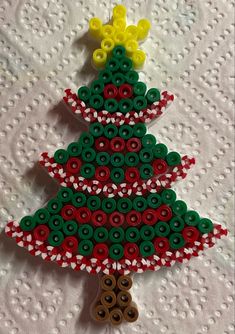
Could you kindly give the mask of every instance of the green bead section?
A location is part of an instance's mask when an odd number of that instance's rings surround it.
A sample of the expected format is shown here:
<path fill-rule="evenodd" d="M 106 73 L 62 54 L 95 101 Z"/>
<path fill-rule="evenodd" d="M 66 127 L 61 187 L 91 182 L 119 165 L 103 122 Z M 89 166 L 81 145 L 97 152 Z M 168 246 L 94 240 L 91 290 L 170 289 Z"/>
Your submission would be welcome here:
<path fill-rule="evenodd" d="M 187 210 L 187 206 L 185 202 L 181 200 L 178 200 L 174 202 L 172 206 L 172 210 L 174 214 L 181 216 L 185 214 Z"/>
<path fill-rule="evenodd" d="M 94 161 L 96 157 L 96 153 L 95 150 L 89 147 L 90 148 L 85 148 L 82 152 L 81 156 L 83 161 L 86 162 L 90 162 Z"/>
<path fill-rule="evenodd" d="M 143 240 L 148 241 L 152 240 L 155 236 L 155 231 L 153 227 L 151 226 L 145 225 L 143 226 L 142 226 L 140 231 L 140 235 Z"/>
<path fill-rule="evenodd" d="M 51 199 L 47 204 L 47 210 L 50 212 L 48 213 L 55 214 L 59 213 L 62 208 L 62 204 L 61 201 L 60 201 L 57 199 Z"/>
<path fill-rule="evenodd" d="M 183 234 L 177 233 L 172 233 L 169 238 L 170 247 L 173 249 L 177 249 L 181 248 L 185 245 L 185 241 L 182 235 Z"/>
<path fill-rule="evenodd" d="M 122 46 L 116 46 L 112 51 L 113 58 L 114 57 L 118 59 L 120 59 L 124 57 L 126 53 L 126 49 Z"/>
<path fill-rule="evenodd" d="M 150 256 L 154 254 L 155 251 L 153 243 L 150 241 L 144 241 L 140 243 L 140 254 L 144 257 Z"/>
<path fill-rule="evenodd" d="M 112 113 L 116 112 L 118 110 L 119 106 L 118 102 L 116 102 L 118 101 L 112 98 L 105 100 L 104 105 L 104 109 L 109 112 Z"/>
<path fill-rule="evenodd" d="M 150 179 L 153 175 L 153 167 L 149 164 L 143 164 L 140 168 L 140 175 L 142 179 Z"/>
<path fill-rule="evenodd" d="M 118 87 L 125 83 L 125 76 L 121 73 L 115 73 L 112 77 L 112 83 L 116 86 Z"/>
<path fill-rule="evenodd" d="M 26 216 L 22 218 L 19 225 L 20 225 L 21 230 L 26 231 L 31 231 L 36 227 L 36 223 L 32 216 Z"/>
<path fill-rule="evenodd" d="M 78 225 L 75 221 L 71 220 L 64 222 L 63 227 L 63 231 L 66 236 L 76 235 L 74 234 L 76 234 L 78 229 Z"/>
<path fill-rule="evenodd" d="M 142 139 L 142 143 L 143 147 L 152 148 L 154 148 L 152 147 L 156 144 L 156 140 L 155 136 L 152 135 L 152 134 L 149 134 L 145 135 Z"/>
<path fill-rule="evenodd" d="M 39 224 L 43 224 L 48 223 L 50 216 L 50 215 L 49 211 L 45 208 L 42 208 L 38 209 L 35 213 L 33 218 L 36 223 Z"/>
<path fill-rule="evenodd" d="M 81 207 L 83 207 L 85 205 L 86 201 L 86 195 L 80 192 L 78 192 L 74 194 L 72 200 L 72 205 L 73 205 L 78 208 Z"/>
<path fill-rule="evenodd" d="M 135 243 L 140 239 L 140 234 L 139 230 L 135 227 L 128 227 L 125 232 L 125 237 L 128 242 Z"/>
<path fill-rule="evenodd" d="M 112 124 L 107 124 L 109 125 L 105 126 L 104 130 L 104 134 L 106 138 L 111 139 L 117 136 L 118 132 L 118 130 L 117 126 L 116 126 Z"/>
<path fill-rule="evenodd" d="M 86 163 L 82 165 L 81 168 L 80 172 L 82 177 L 87 178 L 92 178 L 94 176 L 95 172 L 95 167 L 94 165 L 89 163 Z"/>
<path fill-rule="evenodd" d="M 146 108 L 147 106 L 147 99 L 143 96 L 136 96 L 133 101 L 133 106 L 136 111 L 141 111 L 141 110 Z"/>
<path fill-rule="evenodd" d="M 51 231 L 48 237 L 48 238 L 47 242 L 48 240 L 49 245 L 56 247 L 56 246 L 60 246 L 62 243 L 64 239 L 64 236 L 62 232 L 60 231 Z"/>
<path fill-rule="evenodd" d="M 181 162 L 181 157 L 179 153 L 175 152 L 171 152 L 167 154 L 165 158 L 168 165 L 170 166 L 179 165 Z"/>
<path fill-rule="evenodd" d="M 78 89 L 78 93 L 77 93 L 80 100 L 85 101 L 83 102 L 87 102 L 90 98 L 91 94 L 90 90 L 87 86 L 83 86 Z"/>
<path fill-rule="evenodd" d="M 110 71 L 111 73 L 112 71 L 112 74 L 118 71 L 120 66 L 119 61 L 118 59 L 114 57 L 113 59 L 113 57 L 109 59 L 106 64 L 106 69 Z M 113 75 L 112 76 L 113 78 Z"/>
<path fill-rule="evenodd" d="M 92 211 L 98 210 L 100 208 L 101 204 L 101 199 L 97 196 L 90 196 L 87 200 L 87 207 Z"/>
<path fill-rule="evenodd" d="M 114 227 L 110 229 L 109 234 L 109 238 L 112 243 L 120 243 L 124 241 L 124 238 L 125 234 L 123 229 L 119 227 L 119 228 Z"/>
<path fill-rule="evenodd" d="M 105 166 L 109 164 L 110 160 L 110 155 L 106 152 L 101 152 L 97 153 L 96 157 L 96 161 L 99 166 Z"/>
<path fill-rule="evenodd" d="M 153 153 L 155 158 L 160 159 L 164 159 L 166 156 L 168 152 L 167 146 L 163 144 L 160 143 L 156 145 L 155 146 L 153 149 Z"/>
<path fill-rule="evenodd" d="M 127 72 L 125 76 L 126 76 L 126 79 L 127 83 L 132 85 L 137 83 L 139 78 L 139 76 L 137 72 L 132 70 L 128 72 Z"/>
<path fill-rule="evenodd" d="M 112 155 L 110 159 L 110 163 L 111 161 L 112 166 L 117 167 L 122 167 L 124 165 L 125 159 L 123 154 L 119 153 L 116 153 L 112 154 Z"/>
<path fill-rule="evenodd" d="M 121 183 L 124 179 L 125 176 L 124 171 L 123 169 L 119 168 L 112 168 L 111 170 L 110 177 L 112 181 L 116 184 L 117 184 Z"/>
<path fill-rule="evenodd" d="M 145 133 L 146 135 L 147 128 L 146 130 L 146 125 L 142 123 L 138 123 L 134 125 L 133 130 L 133 135 L 136 137 L 140 138 L 144 137 Z"/>
<path fill-rule="evenodd" d="M 97 137 L 103 136 L 102 135 L 104 131 L 104 128 L 102 124 L 97 122 L 93 123 L 92 123 L 89 128 L 89 132 L 90 132 L 92 136 Z"/>
<path fill-rule="evenodd" d="M 87 256 L 92 254 L 93 249 L 93 245 L 92 241 L 88 240 L 82 240 L 79 242 L 78 249 L 78 253 L 84 256 Z"/>
<path fill-rule="evenodd" d="M 134 95 L 140 96 L 144 96 L 146 92 L 147 88 L 146 84 L 142 82 L 138 82 L 134 84 L 133 89 Z"/>
<path fill-rule="evenodd" d="M 109 254 L 110 258 L 112 258 L 114 260 L 118 260 L 122 258 L 124 254 L 124 249 L 122 245 L 117 243 L 118 244 L 113 244 L 109 249 Z"/>
<path fill-rule="evenodd" d="M 196 211 L 190 210 L 191 211 L 187 211 L 184 216 L 184 219 L 187 225 L 192 226 L 196 226 L 200 220 L 200 216 L 199 215 Z"/>
<path fill-rule="evenodd" d="M 140 150 L 139 155 L 140 161 L 144 163 L 148 163 L 152 161 L 153 159 L 153 152 L 151 148 L 144 148 Z"/>
<path fill-rule="evenodd" d="M 150 102 L 150 104 L 160 100 L 160 92 L 159 90 L 155 88 L 150 88 L 152 89 L 149 89 L 146 95 L 146 97 L 148 101 L 149 104 Z"/>
<path fill-rule="evenodd" d="M 119 61 L 119 63 L 120 71 L 125 73 L 131 70 L 132 68 L 132 62 L 130 58 L 126 57 L 122 57 Z"/>
<path fill-rule="evenodd" d="M 69 188 L 65 187 L 61 187 L 57 195 L 58 200 L 59 200 L 64 203 L 69 202 L 71 199 L 73 195 L 73 191 Z"/>
<path fill-rule="evenodd" d="M 171 205 L 175 202 L 176 198 L 176 193 L 171 189 L 167 189 L 163 190 L 161 194 L 162 202 L 165 204 Z"/>
<path fill-rule="evenodd" d="M 77 157 L 80 156 L 82 150 L 82 146 L 78 144 L 80 143 L 77 142 L 73 142 L 69 144 L 67 148 L 67 153 L 68 151 L 69 156 L 73 157 Z"/>
<path fill-rule="evenodd" d="M 183 229 L 185 225 L 184 220 L 180 217 L 174 217 L 170 220 L 169 224 L 172 231 L 177 232 L 181 232 Z"/>
<path fill-rule="evenodd" d="M 87 224 L 82 224 L 78 229 L 78 235 L 80 239 L 88 240 L 92 238 L 93 236 L 93 227 L 91 225 Z"/>
<path fill-rule="evenodd" d="M 106 198 L 102 200 L 102 205 L 101 203 L 102 209 L 105 213 L 113 213 L 111 212 L 115 211 L 116 207 L 116 201 L 112 198 Z"/>
<path fill-rule="evenodd" d="M 89 133 L 83 132 L 80 137 L 79 140 L 79 144 L 84 148 L 91 147 L 94 143 L 94 139 L 93 135 Z"/>
<path fill-rule="evenodd" d="M 139 212 L 140 212 L 144 211 L 147 207 L 147 203 L 146 199 L 140 196 L 138 196 L 134 198 L 133 201 L 133 209 Z"/>
<path fill-rule="evenodd" d="M 125 99 L 121 99 L 118 104 L 119 110 L 121 113 L 125 114 L 130 111 L 131 111 L 133 107 L 133 103 L 131 99 L 127 98 L 123 98 Z"/>
<path fill-rule="evenodd" d="M 200 232 L 204 234 L 205 233 L 209 233 L 213 231 L 213 224 L 211 220 L 206 218 L 202 218 L 202 220 L 201 218 L 198 224 L 198 228 Z"/>
<path fill-rule="evenodd" d="M 128 140 L 129 138 L 133 137 L 133 128 L 131 126 L 127 125 L 122 125 L 121 127 L 120 125 L 119 132 L 120 137 L 124 139 L 124 140 Z"/>
<path fill-rule="evenodd" d="M 56 163 L 62 164 L 66 163 L 69 157 L 69 153 L 65 150 L 64 149 L 61 149 L 57 150 L 54 154 L 54 159 Z"/>
<path fill-rule="evenodd" d="M 99 79 L 103 81 L 106 84 L 110 82 L 112 77 L 112 72 L 107 69 L 103 69 L 105 70 L 101 70 L 98 75 Z"/>
<path fill-rule="evenodd" d="M 118 211 L 122 213 L 126 213 L 130 211 L 131 211 L 132 207 L 132 201 L 128 198 L 122 198 L 118 199 L 117 203 L 117 207 Z"/>
<path fill-rule="evenodd" d="M 156 193 L 155 193 L 148 195 L 147 200 L 147 202 L 148 206 L 154 209 L 158 208 L 162 203 L 162 199 L 160 195 Z"/>
<path fill-rule="evenodd" d="M 139 157 L 137 153 L 133 152 L 128 152 L 127 154 L 126 152 L 125 158 L 125 162 L 128 167 L 134 167 L 138 165 L 139 163 Z"/>
<path fill-rule="evenodd" d="M 92 94 L 102 94 L 104 88 L 104 84 L 102 80 L 94 80 L 91 84 L 90 89 Z"/>
<path fill-rule="evenodd" d="M 161 221 L 157 222 L 157 223 L 154 228 L 155 230 L 156 236 L 161 237 L 167 237 L 169 235 L 170 231 L 170 227 L 168 223 L 166 222 Z"/>
<path fill-rule="evenodd" d="M 49 224 L 50 229 L 57 231 L 62 229 L 64 222 L 63 218 L 59 215 L 55 215 L 51 216 L 48 224 Z"/>
<path fill-rule="evenodd" d="M 95 94 L 90 97 L 89 102 L 90 107 L 91 107 L 97 110 L 101 110 L 102 107 L 104 103 L 104 99 L 103 98 L 101 95 Z"/>
<path fill-rule="evenodd" d="M 109 236 L 108 230 L 106 228 L 102 227 L 99 227 L 95 229 L 94 234 L 94 240 L 99 243 L 107 241 L 107 240 Z"/>

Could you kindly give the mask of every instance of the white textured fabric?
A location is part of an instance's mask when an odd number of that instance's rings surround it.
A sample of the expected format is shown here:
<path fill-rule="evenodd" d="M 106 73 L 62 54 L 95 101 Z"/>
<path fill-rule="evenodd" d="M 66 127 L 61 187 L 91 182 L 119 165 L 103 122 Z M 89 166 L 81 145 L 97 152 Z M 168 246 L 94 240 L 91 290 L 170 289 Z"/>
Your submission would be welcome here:
<path fill-rule="evenodd" d="M 172 334 L 234 334 L 233 225 L 233 126 L 232 122 L 234 79 L 233 54 L 234 0 L 155 0 L 149 1 L 127 0 L 129 22 L 133 23 L 143 16 L 149 18 L 153 25 L 150 36 L 143 45 L 148 55 L 141 77 L 148 85 L 170 90 L 177 97 L 165 116 L 151 126 L 150 131 L 170 148 L 196 157 L 196 165 L 185 180 L 175 187 L 178 195 L 204 216 L 209 216 L 217 223 L 221 223 L 229 229 L 229 235 L 203 256 L 193 259 L 187 264 L 177 265 L 171 269 L 162 269 L 155 273 L 136 274 L 134 278 L 133 296 L 139 307 L 140 317 L 136 323 L 115 328 L 93 322 L 89 314 L 89 307 L 96 295 L 98 286 L 98 277 L 61 268 L 31 256 L 1 233 L 0 238 L 0 334 L 56 334 L 95 333 L 130 334 L 134 333 L 149 334 L 161 333 Z M 91 53 L 97 45 L 87 37 L 88 19 L 95 15 L 105 20 L 110 18 L 113 1 L 45 0 L 0 0 L 0 160 L 0 224 L 2 229 L 8 220 L 17 219 L 41 206 L 57 192 L 57 186 L 36 163 L 42 151 L 54 152 L 57 148 L 65 147 L 85 129 L 84 124 L 79 124 L 61 101 L 64 88 L 76 90 L 78 86 L 88 83 L 97 74 L 90 65 Z"/>

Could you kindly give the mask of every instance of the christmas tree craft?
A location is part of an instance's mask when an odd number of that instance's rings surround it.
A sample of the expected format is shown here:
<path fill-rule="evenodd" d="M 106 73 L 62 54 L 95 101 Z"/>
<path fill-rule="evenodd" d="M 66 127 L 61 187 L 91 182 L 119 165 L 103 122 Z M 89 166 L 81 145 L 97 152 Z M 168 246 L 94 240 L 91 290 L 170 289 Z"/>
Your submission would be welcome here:
<path fill-rule="evenodd" d="M 194 256 L 198 256 L 204 249 L 214 246 L 215 239 L 227 234 L 227 230 L 189 209 L 185 202 L 176 198 L 176 194 L 171 188 L 177 180 L 184 179 L 188 171 L 195 162 L 194 159 L 169 150 L 163 143 L 159 143 L 153 135 L 147 133 L 146 124 L 159 117 L 173 100 L 174 96 L 166 91 L 161 92 L 156 88 L 147 89 L 146 84 L 139 80 L 138 69 L 142 67 L 146 58 L 144 51 L 139 49 L 139 43 L 145 39 L 150 28 L 149 20 L 141 19 L 137 25 L 126 26 L 126 8 L 119 5 L 114 8 L 112 22 L 105 25 L 97 18 L 91 19 L 89 24 L 91 36 L 101 42 L 101 47 L 93 52 L 93 62 L 98 70 L 98 78 L 91 83 L 89 87 L 81 86 L 76 94 L 69 89 L 65 90 L 64 100 L 74 113 L 89 123 L 88 131 L 82 134 L 78 140 L 69 144 L 67 149 L 59 149 L 52 156 L 45 152 L 41 154 L 40 163 L 61 186 L 57 196 L 49 201 L 46 206 L 23 218 L 18 222 L 12 221 L 7 224 L 5 231 L 8 236 L 14 238 L 19 246 L 27 248 L 31 255 L 40 255 L 45 261 L 54 261 L 62 267 L 69 267 L 76 271 L 84 270 L 91 274 L 99 274 L 101 292 L 93 306 L 92 313 L 95 319 L 102 322 L 109 320 L 112 324 L 120 324 L 123 319 L 133 323 L 138 317 L 138 311 L 129 291 L 132 284 L 131 272 L 141 273 L 147 270 L 155 271 L 164 266 L 170 267 L 176 262 L 184 263 Z"/>

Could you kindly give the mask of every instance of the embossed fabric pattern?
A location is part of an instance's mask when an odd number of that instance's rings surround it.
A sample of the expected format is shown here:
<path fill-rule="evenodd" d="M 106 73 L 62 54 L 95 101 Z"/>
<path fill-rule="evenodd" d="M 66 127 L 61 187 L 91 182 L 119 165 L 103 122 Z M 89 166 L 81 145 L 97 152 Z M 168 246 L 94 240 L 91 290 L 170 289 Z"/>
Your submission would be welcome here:
<path fill-rule="evenodd" d="M 128 19 L 132 22 L 146 16 L 152 23 L 151 34 L 142 46 L 147 54 L 146 64 L 139 77 L 149 86 L 171 91 L 175 96 L 175 100 L 164 116 L 149 126 L 148 131 L 172 150 L 195 156 L 196 163 L 185 180 L 174 186 L 178 197 L 187 202 L 192 209 L 199 210 L 202 215 L 210 218 L 228 229 L 228 236 L 218 241 L 216 246 L 185 264 L 177 264 L 170 268 L 163 268 L 157 272 L 148 272 L 134 275 L 133 297 L 138 303 L 140 317 L 135 324 L 124 324 L 117 328 L 96 323 L 91 318 L 89 313 L 90 305 L 97 295 L 98 278 L 83 272 L 74 272 L 30 255 L 1 233 L 0 238 L 0 334 L 26 334 L 105 333 L 120 334 L 124 333 L 209 334 L 230 334 L 235 332 L 234 313 L 234 199 L 233 195 L 234 177 L 233 111 L 234 107 L 234 10 L 235 4 L 233 0 L 145 0 L 127 0 L 123 2 L 128 7 Z M 93 50 L 99 45 L 87 35 L 89 18 L 97 16 L 108 22 L 115 1 L 73 0 L 0 0 L 0 227 L 2 231 L 9 220 L 17 220 L 41 207 L 58 192 L 58 186 L 38 164 L 40 153 L 46 151 L 52 153 L 78 138 L 87 126 L 76 119 L 62 101 L 65 88 L 70 87 L 75 92 L 79 86 L 88 84 L 97 75 L 90 62 Z"/>

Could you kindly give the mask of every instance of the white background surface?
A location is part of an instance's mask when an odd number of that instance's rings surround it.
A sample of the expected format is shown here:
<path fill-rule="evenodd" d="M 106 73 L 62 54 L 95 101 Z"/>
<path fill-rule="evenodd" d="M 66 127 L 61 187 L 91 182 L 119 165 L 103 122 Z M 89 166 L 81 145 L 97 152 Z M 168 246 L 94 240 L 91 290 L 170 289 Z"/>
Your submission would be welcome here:
<path fill-rule="evenodd" d="M 98 325 L 90 320 L 89 307 L 95 296 L 98 285 L 97 277 L 92 277 L 85 273 L 76 273 L 32 257 L 1 234 L 0 239 L 0 334 L 57 334 L 74 333 L 153 334 L 161 333 L 172 334 L 232 334 L 235 328 L 233 310 L 234 305 L 233 218 L 233 126 L 232 122 L 234 73 L 233 58 L 234 0 L 165 0 L 141 1 L 127 1 L 129 23 L 137 23 L 138 19 L 146 16 L 152 23 L 151 35 L 143 46 L 148 55 L 147 62 L 141 77 L 148 85 L 171 90 L 177 97 L 166 115 L 151 127 L 150 131 L 171 149 L 175 149 L 183 154 L 194 155 L 197 163 L 186 179 L 175 187 L 179 196 L 187 202 L 190 207 L 226 226 L 230 232 L 228 237 L 218 242 L 217 246 L 207 251 L 204 257 L 192 259 L 189 264 L 134 276 L 133 296 L 139 305 L 140 317 L 137 323 L 116 328 Z M 90 56 L 96 45 L 87 39 L 88 20 L 95 15 L 107 21 L 111 16 L 112 1 L 18 0 L 0 0 L 0 225 L 2 230 L 9 219 L 17 219 L 43 205 L 57 190 L 57 186 L 36 163 L 42 150 L 52 152 L 77 138 L 84 128 L 61 102 L 64 88 L 70 87 L 75 90 L 82 84 L 87 84 L 97 73 L 90 67 Z"/>

